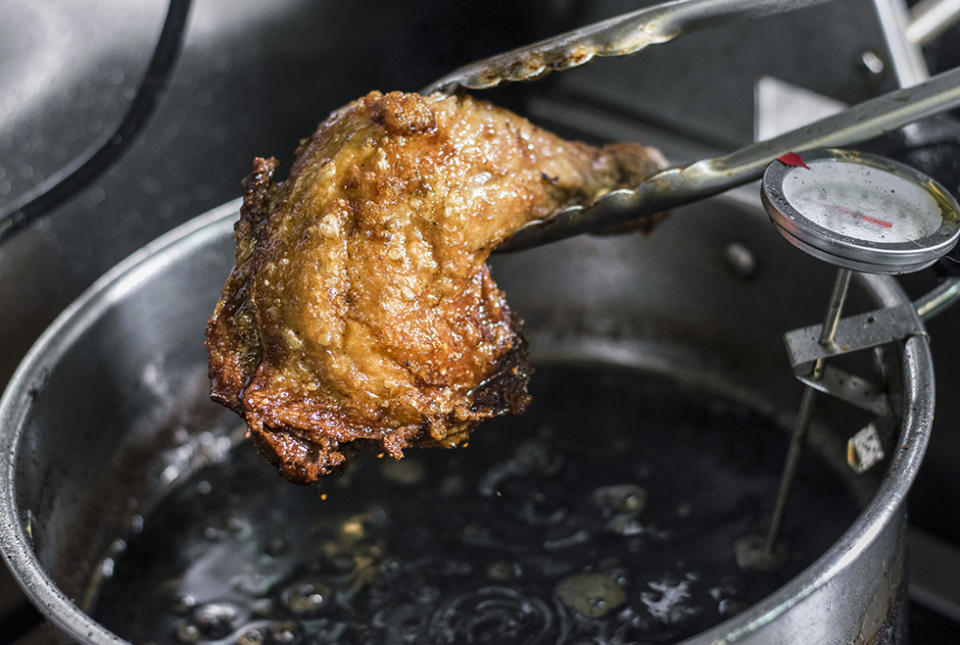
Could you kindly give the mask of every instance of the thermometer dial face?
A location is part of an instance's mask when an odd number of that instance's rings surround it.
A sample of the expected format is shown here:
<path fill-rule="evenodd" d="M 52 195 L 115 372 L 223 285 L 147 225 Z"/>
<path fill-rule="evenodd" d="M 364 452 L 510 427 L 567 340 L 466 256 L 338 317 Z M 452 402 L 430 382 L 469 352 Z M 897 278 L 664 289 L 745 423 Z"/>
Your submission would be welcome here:
<path fill-rule="evenodd" d="M 960 233 L 958 203 L 941 187 L 928 177 L 906 166 L 876 156 L 837 150 L 820 150 L 805 153 L 802 158 L 807 167 L 788 165 L 777 160 L 769 166 L 764 176 L 762 194 L 764 205 L 778 229 L 792 244 L 823 260 L 851 269 L 875 273 L 906 273 L 929 266 L 954 246 Z"/>

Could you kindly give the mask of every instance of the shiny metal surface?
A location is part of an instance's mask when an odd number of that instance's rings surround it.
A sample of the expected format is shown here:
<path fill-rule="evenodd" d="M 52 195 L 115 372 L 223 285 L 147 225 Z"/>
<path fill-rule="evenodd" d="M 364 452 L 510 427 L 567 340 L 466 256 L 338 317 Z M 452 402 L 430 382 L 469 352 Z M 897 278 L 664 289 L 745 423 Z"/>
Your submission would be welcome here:
<path fill-rule="evenodd" d="M 181 51 L 191 0 L 169 0 L 168 9 L 155 45 L 148 49 L 152 52 L 146 69 L 129 98 L 129 104 L 118 124 L 100 137 L 100 142 L 73 155 L 47 177 L 39 178 L 36 184 L 7 204 L 0 204 L 0 242 L 34 219 L 47 213 L 71 199 L 110 168 L 134 143 L 155 111 L 166 90 Z"/>
<path fill-rule="evenodd" d="M 927 79 L 929 72 L 919 45 L 908 37 L 907 32 L 910 21 L 906 2 L 902 0 L 872 0 L 875 8 L 884 37 L 889 47 L 891 66 L 899 87 L 909 87 Z"/>
<path fill-rule="evenodd" d="M 235 201 L 202 217 L 151 244 L 105 276 L 63 314 L 26 357 L 0 404 L 0 546 L 22 585 L 55 624 L 73 639 L 91 643 L 121 642 L 88 619 L 70 599 L 79 597 L 93 565 L 130 516 L 169 485 L 169 457 L 182 442 L 160 432 L 169 418 L 190 433 L 226 433 L 236 424 L 232 414 L 207 401 L 202 328 L 232 260 Z M 829 277 L 803 256 L 786 252 L 757 205 L 750 209 L 714 200 L 708 222 L 699 212 L 679 213 L 652 238 L 630 236 L 600 240 L 583 238 L 520 255 L 499 257 L 493 271 L 526 321 L 535 355 L 620 362 L 664 372 L 697 385 L 730 393 L 784 419 L 791 415 L 798 389 L 779 351 L 781 330 L 804 314 L 824 290 Z M 902 576 L 903 498 L 920 462 L 932 420 L 933 376 L 925 338 L 906 343 L 901 369 L 903 405 L 899 445 L 884 477 L 847 478 L 870 504 L 838 543 L 800 576 L 762 602 L 690 643 L 845 643 L 876 638 L 896 604 Z M 846 434 L 833 432 L 834 426 L 858 427 L 863 419 L 854 409 L 825 407 L 830 424 L 815 423 L 811 430 L 811 448 L 841 469 Z M 863 278 L 852 296 L 856 306 L 895 306 L 906 297 L 890 278 Z M 754 253 L 761 269 L 750 278 L 731 271 L 723 256 L 734 230 L 737 242 Z M 810 279 L 788 294 L 779 289 L 785 271 L 797 271 L 798 262 Z"/>
<path fill-rule="evenodd" d="M 852 233 L 833 230 L 814 221 L 789 198 L 783 182 L 797 168 L 774 162 L 764 172 L 761 190 L 764 205 L 774 224 L 785 238 L 793 245 L 821 260 L 849 269 L 874 273 L 899 274 L 915 272 L 932 265 L 955 246 L 960 235 L 960 207 L 950 192 L 927 176 L 912 168 L 885 158 L 870 154 L 833 149 L 812 150 L 804 155 L 804 162 L 811 164 L 821 161 L 840 163 L 847 167 L 883 172 L 870 183 L 862 178 L 848 187 L 862 192 L 857 207 L 872 198 L 883 200 L 892 188 L 891 181 L 906 180 L 901 189 L 915 189 L 927 202 L 924 207 L 900 208 L 903 217 L 910 222 L 922 221 L 926 215 L 940 224 L 925 236 L 897 242 L 856 237 L 863 230 L 855 228 Z M 831 204 L 832 196 L 822 177 L 817 185 L 824 196 L 815 200 L 819 204 Z M 807 179 L 808 185 L 817 180 Z M 822 206 L 829 211 L 833 206 Z"/>
<path fill-rule="evenodd" d="M 543 82 L 551 84 L 553 97 L 605 108 L 613 115 L 687 135 L 715 147 L 714 154 L 736 149 L 755 141 L 756 83 L 761 77 L 772 77 L 852 106 L 896 87 L 890 50 L 885 41 L 872 0 L 844 0 L 752 21 L 731 23 L 722 28 L 694 33 L 663 46 L 649 48 L 640 56 L 597 59 L 589 65 L 550 76 Z M 581 3 L 573 25 L 584 24 L 651 4 L 650 0 L 594 0 Z M 865 67 L 861 61 L 868 50 L 882 68 L 878 74 Z M 678 163 L 706 157 L 706 155 L 675 157 Z"/>
<path fill-rule="evenodd" d="M 166 3 L 150 0 L 116 3 L 58 0 L 39 3 L 26 0 L 3 0 L 3 24 L 0 28 L 0 86 L 6 88 L 0 98 L 0 175 L 0 212 L 30 193 L 75 158 L 103 144 L 120 121 L 145 70 L 166 9 Z"/>
<path fill-rule="evenodd" d="M 825 347 L 830 347 L 835 345 L 836 334 L 848 293 L 852 275 L 850 271 L 841 269 L 837 274 L 831 294 L 821 332 L 818 339 L 818 344 Z M 818 361 L 821 367 L 823 362 Z"/>
<path fill-rule="evenodd" d="M 909 13 L 909 23 L 906 29 L 906 36 L 909 41 L 918 45 L 924 45 L 934 40 L 960 19 L 960 0 L 922 0 L 911 7 Z"/>
<path fill-rule="evenodd" d="M 937 315 L 953 304 L 960 300 L 960 277 L 955 277 L 945 281 L 915 301 L 914 304 L 918 314 L 923 321 Z"/>
<path fill-rule="evenodd" d="M 28 378 L 27 390 L 14 395 L 16 374 L 6 392 L 10 399 L 31 405 L 42 399 L 39 395 L 51 373 L 50 360 L 86 333 L 111 306 L 125 297 L 132 297 L 146 304 L 135 294 L 150 274 L 176 263 L 214 238 L 223 236 L 209 224 L 233 219 L 240 205 L 238 200 L 190 222 L 142 249 L 97 281 L 83 297 L 70 306 L 46 332 L 47 339 L 60 347 L 60 352 L 39 344 L 24 358 L 25 362 L 37 361 L 49 364 Z M 99 489 L 122 485 L 122 477 L 116 472 L 109 472 L 106 480 L 100 474 L 96 450 L 110 450 L 91 434 L 111 426 L 126 414 L 137 417 L 136 402 L 111 414 L 102 409 L 80 445 L 68 440 L 47 438 L 53 462 L 72 466 L 73 487 L 83 482 L 84 490 L 34 490 L 32 494 L 44 497 L 54 494 L 54 501 L 44 500 L 40 505 L 54 517 L 46 518 L 36 512 L 41 509 L 12 509 L 11 521 L 19 535 L 12 543 L 0 536 L 0 547 L 9 566 L 18 558 L 30 559 L 50 557 L 58 549 L 70 549 L 63 543 L 69 540 L 69 532 L 78 528 L 70 526 L 81 506 L 79 499 Z M 79 593 L 66 594 L 39 570 L 18 580 L 31 599 L 53 624 L 71 639 L 86 643 L 124 643 L 121 639 L 96 626 L 78 610 L 74 603 Z M 141 342 L 129 347 L 135 364 L 127 365 L 131 372 L 128 376 L 134 398 L 164 397 L 166 384 L 182 379 L 196 381 L 196 375 L 183 372 L 183 354 L 194 355 L 188 343 L 182 348 L 166 347 L 160 360 L 167 371 L 161 376 L 163 385 L 152 388 L 144 382 L 160 347 L 140 335 Z M 13 490 L 22 483 L 25 464 L 12 465 L 9 470 L 0 469 L 0 486 L 9 487 L 11 503 L 17 493 Z M 19 450 L 38 451 L 45 440 L 33 433 L 15 438 Z M 225 255 L 212 255 L 194 258 L 201 263 L 195 268 L 215 273 L 214 269 L 228 259 Z M 103 362 L 107 355 L 101 355 L 101 360 L 91 365 L 93 379 L 112 382 Z M 13 417 L 0 413 L 0 434 L 5 434 L 17 423 Z M 123 513 L 119 500 L 103 504 L 100 513 Z M 164 322 L 172 326 L 165 332 L 175 332 L 177 315 Z M 171 365 L 171 351 L 181 355 L 178 366 Z M 190 324 L 184 327 L 181 319 L 180 333 L 190 334 Z M 127 326 L 122 319 L 112 321 L 122 329 Z M 47 477 L 49 473 L 35 472 L 32 476 Z M 121 333 L 110 342 L 121 341 L 125 335 Z M 44 538 L 42 527 L 53 532 Z M 100 498 L 94 503 L 99 506 L 107 500 Z M 163 250 L 169 250 L 162 258 L 156 255 Z M 169 249 L 177 241 L 183 241 L 177 248 Z M 96 347 L 88 347 L 86 351 L 97 353 Z M 98 405 L 110 406 L 110 402 L 101 401 Z M 161 310 L 168 308 L 158 301 Z M 206 296 L 216 296 L 208 290 Z"/>
<path fill-rule="evenodd" d="M 784 336 L 788 357 L 794 373 L 800 381 L 820 392 L 826 393 L 879 416 L 888 416 L 892 414 L 887 394 L 882 385 L 832 365 L 823 365 L 827 358 L 856 352 L 903 340 L 916 335 L 925 335 L 926 331 L 912 303 L 905 303 L 897 306 L 854 315 L 837 322 L 840 333 L 835 343 L 824 345 L 817 339 L 822 336 L 821 326 L 816 325 L 787 332 Z"/>
<path fill-rule="evenodd" d="M 838 320 L 835 342 L 825 344 L 819 340 L 823 334 L 823 325 L 815 325 L 790 331 L 783 335 L 791 367 L 797 375 L 810 374 L 818 362 L 828 358 L 856 352 L 927 333 L 911 302 L 897 306 L 858 314 Z"/>
<path fill-rule="evenodd" d="M 505 81 L 526 81 L 538 79 L 554 71 L 560 71 L 583 65 L 597 56 L 623 56 L 637 53 L 651 45 L 666 43 L 687 33 L 706 28 L 720 26 L 732 21 L 752 19 L 801 9 L 833 0 L 675 0 L 635 11 L 589 25 L 464 66 L 430 84 L 423 90 L 424 94 L 454 92 L 457 88 L 482 89 L 494 87 Z"/>
<path fill-rule="evenodd" d="M 791 434 L 791 438 L 779 483 L 774 510 L 764 542 L 762 551 L 765 558 L 772 558 L 780 533 L 787 503 L 812 418 L 818 390 L 807 383 L 801 398 Z M 824 348 L 834 348 L 837 329 L 848 294 L 853 272 L 847 269 L 840 269 L 836 275 L 828 303 L 824 321 L 817 336 L 817 345 Z M 809 372 L 810 380 L 820 381 L 824 374 L 826 357 L 818 357 L 813 363 Z"/>
<path fill-rule="evenodd" d="M 883 417 L 890 417 L 892 413 L 886 393 L 881 386 L 857 375 L 845 371 L 833 366 L 827 365 L 819 379 L 814 379 L 810 376 L 799 376 L 799 380 L 819 392 L 826 393 L 832 396 L 873 414 Z"/>
<path fill-rule="evenodd" d="M 727 155 L 656 173 L 633 188 L 612 191 L 596 199 L 592 204 L 564 209 L 548 219 L 530 222 L 497 248 L 502 251 L 516 251 L 597 230 L 634 219 L 652 215 L 717 194 L 759 178 L 769 164 L 787 152 L 799 152 L 829 146 L 834 147 L 859 142 L 960 105 L 960 67 L 907 89 L 896 90 L 777 137 L 750 145 Z"/>

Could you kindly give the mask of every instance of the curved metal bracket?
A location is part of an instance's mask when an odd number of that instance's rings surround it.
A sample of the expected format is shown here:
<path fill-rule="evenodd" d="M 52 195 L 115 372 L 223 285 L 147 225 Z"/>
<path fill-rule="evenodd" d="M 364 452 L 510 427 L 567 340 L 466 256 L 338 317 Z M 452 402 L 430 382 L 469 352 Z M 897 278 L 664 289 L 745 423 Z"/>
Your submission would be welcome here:
<path fill-rule="evenodd" d="M 814 325 L 790 331 L 784 335 L 788 356 L 795 376 L 804 383 L 817 390 L 838 398 L 877 415 L 891 416 L 891 409 L 883 388 L 863 378 L 831 365 L 825 365 L 819 378 L 815 378 L 813 372 L 818 361 L 899 341 L 915 336 L 927 336 L 926 331 L 916 310 L 910 302 L 900 305 L 843 318 L 838 323 L 833 343 L 827 346 L 820 343 L 822 325 Z"/>

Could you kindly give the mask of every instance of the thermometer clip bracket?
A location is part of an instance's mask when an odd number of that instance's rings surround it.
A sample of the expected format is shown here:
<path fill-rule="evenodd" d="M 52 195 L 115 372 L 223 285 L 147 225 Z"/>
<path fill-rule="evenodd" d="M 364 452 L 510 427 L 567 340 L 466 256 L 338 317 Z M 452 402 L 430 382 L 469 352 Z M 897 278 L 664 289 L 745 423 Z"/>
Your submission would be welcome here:
<path fill-rule="evenodd" d="M 819 343 L 823 325 L 814 325 L 789 331 L 783 335 L 792 370 L 798 379 L 813 388 L 881 416 L 890 416 L 890 407 L 883 389 L 867 380 L 830 365 L 824 366 L 820 377 L 814 377 L 814 368 L 818 361 L 837 356 L 856 352 L 903 340 L 915 336 L 928 336 L 926 331 L 912 304 L 904 304 L 846 317 L 839 321 L 833 343 L 826 345 Z"/>

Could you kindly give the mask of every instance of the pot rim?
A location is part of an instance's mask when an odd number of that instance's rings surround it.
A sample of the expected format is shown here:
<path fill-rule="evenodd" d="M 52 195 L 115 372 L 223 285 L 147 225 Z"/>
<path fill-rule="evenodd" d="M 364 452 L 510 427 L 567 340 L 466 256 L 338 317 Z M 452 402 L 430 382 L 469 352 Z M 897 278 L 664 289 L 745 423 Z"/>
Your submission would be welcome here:
<path fill-rule="evenodd" d="M 16 502 L 16 467 L 23 421 L 32 406 L 29 390 L 42 384 L 47 374 L 83 331 L 93 324 L 105 310 L 160 269 L 222 234 L 224 227 L 236 217 L 242 199 L 234 199 L 190 220 L 130 255 L 98 279 L 56 318 L 25 355 L 0 399 L 0 551 L 12 574 L 28 597 L 55 626 L 73 638 L 96 645 L 111 645 L 128 643 L 93 620 L 57 587 L 35 556 Z M 688 640 L 685 644 L 733 643 L 764 627 L 803 601 L 853 563 L 895 518 L 920 466 L 932 426 L 934 406 L 934 378 L 928 338 L 925 334 L 907 339 L 903 352 L 903 407 L 898 446 L 881 483 L 866 508 L 831 547 L 803 571 L 773 593 L 737 615 Z M 857 275 L 885 307 L 910 301 L 898 283 L 891 276 Z"/>

